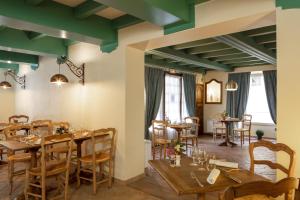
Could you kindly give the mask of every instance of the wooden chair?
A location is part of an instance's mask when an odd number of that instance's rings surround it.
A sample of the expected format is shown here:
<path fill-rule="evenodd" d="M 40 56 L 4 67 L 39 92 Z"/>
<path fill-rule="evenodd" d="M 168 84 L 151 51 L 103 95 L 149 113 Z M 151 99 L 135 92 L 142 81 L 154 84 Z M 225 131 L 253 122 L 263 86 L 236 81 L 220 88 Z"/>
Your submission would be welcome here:
<path fill-rule="evenodd" d="M 8 172 L 10 188 L 10 194 L 12 193 L 13 187 L 13 179 L 14 177 L 25 173 L 25 169 L 19 170 L 17 171 L 16 172 L 14 167 L 16 163 L 28 163 L 29 165 L 31 158 L 31 154 L 22 152 L 23 153 L 17 153 L 16 155 L 16 152 L 9 151 L 7 152 L 8 156 Z M 30 130 L 30 126 L 28 125 L 20 125 L 16 124 L 14 125 L 8 126 L 8 127 L 4 129 L 4 133 L 6 141 L 7 140 L 13 140 L 18 139 L 22 137 L 22 135 L 18 135 L 17 133 L 21 131 L 28 131 Z"/>
<path fill-rule="evenodd" d="M 273 169 L 278 169 L 285 173 L 288 177 L 293 177 L 295 168 L 295 153 L 291 148 L 284 144 L 280 143 L 274 144 L 271 142 L 263 140 L 256 142 L 250 144 L 249 148 L 250 160 L 250 172 L 254 173 L 255 165 L 266 165 Z M 290 159 L 288 168 L 287 168 L 282 165 L 278 163 L 274 163 L 268 160 L 255 160 L 254 155 L 254 149 L 258 147 L 264 147 L 272 151 L 278 152 L 280 151 L 284 152 L 288 154 Z M 294 194 L 289 194 L 288 196 L 292 196 Z M 286 199 L 291 197 L 287 197 L 287 194 Z"/>
<path fill-rule="evenodd" d="M 1 128 L 0 133 L 0 141 L 2 140 L 6 140 L 5 139 L 4 131 L 3 130 L 11 124 L 7 123 L 0 123 L 0 130 Z M 3 160 L 3 154 L 7 154 L 6 149 L 2 146 L 0 146 L 0 159 Z"/>
<path fill-rule="evenodd" d="M 242 120 L 242 127 L 240 128 L 234 128 L 234 135 L 239 135 L 240 137 L 241 147 L 244 143 L 245 135 L 245 133 L 248 133 L 248 137 L 249 143 L 250 145 L 251 135 L 251 129 L 252 115 L 246 114 L 244 114 Z"/>
<path fill-rule="evenodd" d="M 62 129 L 66 131 L 66 132 L 68 131 L 70 127 L 70 123 L 68 122 L 52 122 L 52 127 L 54 132 L 57 132 L 58 129 Z"/>
<path fill-rule="evenodd" d="M 219 119 L 213 119 L 213 140 L 216 141 L 217 137 L 220 136 L 221 138 L 221 139 L 226 137 L 226 127 L 222 122 L 221 123 Z"/>
<path fill-rule="evenodd" d="M 8 121 L 10 122 L 8 123 L 16 123 L 14 124 L 23 123 L 28 123 L 29 121 L 29 117 L 25 115 L 12 115 L 14 116 L 10 116 Z"/>
<path fill-rule="evenodd" d="M 193 147 L 195 144 L 198 145 L 198 138 L 199 122 L 199 118 L 197 117 L 185 117 L 184 119 L 185 123 L 187 123 L 191 125 L 191 127 L 186 129 L 185 130 L 185 134 L 181 134 L 180 138 L 181 138 L 182 141 L 185 141 L 186 149 L 186 153 L 188 150 L 188 142 L 190 139 Z"/>
<path fill-rule="evenodd" d="M 53 133 L 52 121 L 50 120 L 36 120 L 31 122 L 31 130 L 33 134 L 36 134 L 41 136 L 45 136 L 52 135 Z"/>
<path fill-rule="evenodd" d="M 166 138 L 168 138 L 167 133 L 167 121 L 159 120 L 153 120 L 152 123 L 152 150 L 153 160 L 155 160 L 156 148 L 157 147 L 159 148 L 160 154 L 160 160 L 162 157 L 162 152 L 164 152 L 164 160 L 166 157 L 166 150 L 168 145 L 171 144 L 171 141 Z"/>
<path fill-rule="evenodd" d="M 258 181 L 246 183 L 236 186 L 232 186 L 226 189 L 224 193 L 220 196 L 219 200 L 267 200 L 271 199 L 269 197 L 275 198 L 283 194 L 292 193 L 293 193 L 296 188 L 298 188 L 298 182 L 296 178 L 291 177 L 280 180 L 280 181 L 276 183 L 274 183 L 267 181 Z M 286 200 L 292 200 L 291 196 L 290 198 L 286 198 Z"/>
<path fill-rule="evenodd" d="M 77 187 L 81 187 L 80 186 L 81 179 L 89 181 L 93 183 L 93 193 L 96 194 L 97 188 L 97 184 L 108 182 L 109 187 L 113 186 L 112 185 L 112 181 L 114 170 L 114 164 L 116 144 L 116 130 L 113 128 L 106 129 L 101 129 L 93 131 L 91 136 L 92 144 L 92 153 L 78 158 L 77 169 Z M 104 172 L 104 164 L 108 165 L 108 170 L 107 177 L 97 182 L 97 165 L 99 168 L 99 173 L 101 177 Z M 92 174 L 92 178 L 83 177 L 80 173 L 80 171 L 90 173 Z M 80 164 L 84 164 L 84 168 L 82 165 Z"/>
<path fill-rule="evenodd" d="M 39 167 L 28 169 L 26 171 L 25 187 L 24 191 L 25 199 L 26 200 L 30 197 L 41 198 L 42 200 L 46 200 L 46 180 L 51 177 L 55 177 L 58 183 L 57 196 L 52 199 L 62 198 L 62 197 L 66 200 L 68 199 L 68 185 L 69 181 L 70 161 L 71 153 L 73 138 L 73 134 L 63 134 L 61 135 L 57 135 L 43 136 L 41 144 L 41 166 Z M 58 160 L 53 160 L 49 159 L 49 155 L 52 154 L 54 147 L 63 143 L 68 147 L 68 154 L 67 158 L 65 158 Z M 42 191 L 39 193 L 35 192 L 37 191 Z M 62 194 L 62 190 L 64 191 Z"/>

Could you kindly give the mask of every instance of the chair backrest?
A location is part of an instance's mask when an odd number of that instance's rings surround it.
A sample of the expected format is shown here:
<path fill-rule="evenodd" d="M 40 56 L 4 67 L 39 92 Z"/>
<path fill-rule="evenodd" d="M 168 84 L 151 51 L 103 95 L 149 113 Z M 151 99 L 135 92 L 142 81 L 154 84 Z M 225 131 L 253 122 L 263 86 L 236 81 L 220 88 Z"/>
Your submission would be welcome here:
<path fill-rule="evenodd" d="M 253 174 L 254 172 L 254 166 L 257 165 L 266 165 L 273 169 L 278 169 L 287 174 L 287 177 L 292 177 L 294 173 L 295 163 L 295 152 L 291 148 L 286 145 L 281 143 L 273 144 L 273 143 L 269 141 L 261 140 L 262 141 L 255 142 L 250 144 L 249 148 L 250 160 L 250 170 Z M 282 151 L 288 154 L 290 158 L 290 160 L 288 168 L 287 168 L 282 165 L 278 163 L 275 163 L 271 161 L 267 160 L 255 160 L 254 155 L 254 149 L 257 147 L 263 147 L 267 148 L 272 151 L 277 152 Z"/>
<path fill-rule="evenodd" d="M 57 132 L 59 128 L 60 129 L 63 129 L 65 133 L 67 131 L 68 131 L 70 127 L 70 123 L 68 122 L 52 122 L 52 127 L 54 132 Z"/>
<path fill-rule="evenodd" d="M 158 139 L 166 139 L 166 135 L 167 125 L 168 122 L 163 120 L 152 120 L 152 143 L 154 144 L 157 138 Z"/>
<path fill-rule="evenodd" d="M 298 188 L 298 183 L 296 178 L 291 177 L 280 180 L 280 181 L 276 183 L 273 183 L 269 181 L 259 181 L 251 182 L 243 184 L 236 186 L 232 186 L 226 189 L 224 193 L 220 196 L 220 200 L 235 200 L 233 199 L 251 195 L 264 195 L 268 197 L 272 197 L 275 198 L 283 194 L 291 193 L 291 192 L 297 188 Z M 291 195 L 286 198 L 288 200 L 292 200 L 292 195 Z M 260 199 L 257 197 L 253 196 L 252 200 L 253 199 Z"/>
<path fill-rule="evenodd" d="M 73 136 L 72 134 L 66 133 L 67 134 L 57 135 L 42 136 L 41 145 L 41 168 L 42 176 L 46 177 L 46 164 L 47 160 L 49 162 L 50 155 L 56 151 L 57 147 L 61 147 L 63 144 L 68 150 L 67 157 L 56 157 L 55 159 L 55 163 L 60 163 L 59 168 L 56 169 L 61 171 L 61 172 L 65 171 L 69 169 L 70 161 L 72 152 Z"/>
<path fill-rule="evenodd" d="M 185 117 L 184 120 L 186 123 L 191 124 L 192 124 L 191 131 L 192 129 L 192 132 L 196 134 L 197 135 L 198 135 L 199 125 L 200 125 L 199 122 L 199 120 L 200 122 L 199 117 Z"/>
<path fill-rule="evenodd" d="M 34 120 L 36 121 L 32 121 L 31 124 L 32 131 L 33 133 L 41 136 L 45 136 L 52 135 L 53 131 L 52 122 L 51 120 Z"/>
<path fill-rule="evenodd" d="M 21 136 L 24 136 L 24 134 L 22 135 L 17 134 L 21 132 L 24 133 L 24 131 L 28 133 L 31 129 L 31 126 L 30 125 L 20 124 L 13 124 L 11 125 L 10 125 L 3 130 L 4 135 L 6 140 L 12 140 L 17 138 Z"/>
<path fill-rule="evenodd" d="M 92 140 L 92 148 L 93 164 L 97 163 L 96 162 L 96 155 L 100 153 L 106 153 L 110 155 L 110 158 L 114 159 L 115 155 L 116 145 L 116 129 L 114 128 L 109 128 L 105 129 L 101 129 L 95 130 L 93 131 L 91 136 Z"/>
<path fill-rule="evenodd" d="M 250 131 L 251 130 L 252 120 L 252 115 L 248 114 L 244 114 L 242 120 L 242 128 L 247 129 Z"/>
<path fill-rule="evenodd" d="M 14 116 L 10 116 L 9 119 L 9 123 L 28 123 L 29 119 L 29 117 L 25 115 L 12 115 Z"/>

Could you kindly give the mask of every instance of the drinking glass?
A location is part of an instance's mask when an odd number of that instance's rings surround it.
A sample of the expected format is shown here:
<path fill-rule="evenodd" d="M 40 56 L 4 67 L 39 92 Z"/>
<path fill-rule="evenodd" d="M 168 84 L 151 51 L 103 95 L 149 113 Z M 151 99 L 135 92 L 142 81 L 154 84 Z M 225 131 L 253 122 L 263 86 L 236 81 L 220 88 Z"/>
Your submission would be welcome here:
<path fill-rule="evenodd" d="M 216 168 L 216 166 L 214 162 L 210 162 L 210 160 L 216 160 L 216 155 L 215 154 L 211 154 L 209 155 L 208 156 L 207 167 L 209 171 L 210 171 Z"/>
<path fill-rule="evenodd" d="M 193 166 L 197 166 L 198 164 L 196 160 L 198 155 L 198 147 L 197 146 L 193 146 L 192 148 L 191 155 L 193 161 L 192 162 L 190 165 Z"/>
<path fill-rule="evenodd" d="M 207 159 L 207 156 L 204 146 L 200 146 L 198 149 L 198 161 L 200 165 L 200 166 L 199 170 L 202 171 L 206 171 L 205 167 L 204 166 L 205 163 Z"/>
<path fill-rule="evenodd" d="M 174 155 L 170 155 L 170 165 L 171 167 L 175 167 L 176 165 L 176 156 Z"/>

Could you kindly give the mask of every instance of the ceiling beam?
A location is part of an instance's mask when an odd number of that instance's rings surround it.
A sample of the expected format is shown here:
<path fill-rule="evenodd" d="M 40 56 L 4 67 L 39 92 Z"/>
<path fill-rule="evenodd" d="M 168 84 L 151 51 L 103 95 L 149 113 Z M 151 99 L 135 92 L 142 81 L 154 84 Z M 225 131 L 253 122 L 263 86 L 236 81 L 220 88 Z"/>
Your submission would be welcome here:
<path fill-rule="evenodd" d="M 232 47 L 222 43 L 218 43 L 214 44 L 211 44 L 211 45 L 195 47 L 188 50 L 186 51 L 190 54 L 201 54 L 206 53 L 219 51 L 228 49 L 232 49 Z"/>
<path fill-rule="evenodd" d="M 179 0 L 163 0 L 165 1 L 157 0 L 125 0 L 127 1 L 121 0 L 93 0 L 103 4 L 117 9 L 141 19 L 160 26 L 163 26 L 177 22 L 182 20 L 188 22 L 189 20 L 189 5 L 187 1 Z"/>
<path fill-rule="evenodd" d="M 265 35 L 254 37 L 255 42 L 257 42 L 259 44 L 273 43 L 276 42 L 276 33 L 272 34 Z"/>
<path fill-rule="evenodd" d="M 224 64 L 231 65 L 229 64 L 242 63 L 254 62 L 258 62 L 262 61 L 254 57 L 250 57 L 252 58 L 240 59 L 232 60 L 221 62 Z"/>
<path fill-rule="evenodd" d="M 156 60 L 151 58 L 151 56 L 146 56 L 145 59 L 145 66 L 152 67 L 163 68 L 174 69 L 183 72 L 200 73 L 205 73 L 205 70 L 199 67 L 195 66 L 183 66 L 173 63 L 175 64 L 165 62 L 164 60 Z"/>
<path fill-rule="evenodd" d="M 262 61 L 256 61 L 254 62 L 244 62 L 231 64 L 230 66 L 235 67 L 240 67 L 249 66 L 264 65 L 268 64 L 269 63 Z"/>
<path fill-rule="evenodd" d="M 275 42 L 273 43 L 264 44 L 265 47 L 269 49 L 276 49 L 277 48 L 277 44 Z"/>
<path fill-rule="evenodd" d="M 144 21 L 136 17 L 126 14 L 127 15 L 124 15 L 112 20 L 112 25 L 114 29 L 119 29 L 126 28 L 126 27 L 134 25 L 139 23 L 144 22 Z"/>
<path fill-rule="evenodd" d="M 45 1 L 43 0 L 25 0 L 26 3 L 31 5 L 35 5 L 36 6 L 42 3 L 43 2 Z"/>
<path fill-rule="evenodd" d="M 254 29 L 242 32 L 245 34 L 245 35 L 253 37 L 254 36 L 266 35 L 269 34 L 276 33 L 276 26 L 274 25 L 271 26 L 263 27 L 262 28 Z"/>
<path fill-rule="evenodd" d="M 220 62 L 221 61 L 233 60 L 247 58 L 251 58 L 251 56 L 247 54 L 243 53 L 235 55 L 233 55 L 223 56 L 219 58 L 216 58 L 214 61 Z"/>
<path fill-rule="evenodd" d="M 181 51 L 179 51 L 169 48 L 163 48 L 159 49 L 153 50 L 148 51 L 152 54 L 157 55 L 162 57 L 171 59 L 176 60 L 180 62 L 183 62 L 200 67 L 211 69 L 219 70 L 224 71 L 232 71 L 232 68 L 229 66 L 215 62 L 200 58 L 198 56 L 187 54 Z"/>
<path fill-rule="evenodd" d="M 276 56 L 274 53 L 263 46 L 259 45 L 251 38 L 239 33 L 229 35 L 221 36 L 216 37 L 215 39 L 241 51 L 259 59 L 267 62 L 271 64 L 276 65 Z"/>
<path fill-rule="evenodd" d="M 300 8 L 300 1 L 298 0 L 276 0 L 276 5 L 277 7 L 281 7 L 283 9 L 289 9 L 296 8 Z"/>
<path fill-rule="evenodd" d="M 67 48 L 64 44 L 64 40 L 62 39 L 55 38 L 51 37 L 46 37 L 35 40 L 31 40 L 29 39 L 24 31 L 8 28 L 6 28 L 6 29 L 0 32 L 0 49 L 2 50 L 18 52 L 28 54 L 37 55 L 58 56 L 67 55 Z"/>
<path fill-rule="evenodd" d="M 196 47 L 205 46 L 213 44 L 219 43 L 219 42 L 213 39 L 209 38 L 209 39 L 200 40 L 186 43 L 177 45 L 176 44 L 173 48 L 177 50 L 185 49 L 190 48 Z"/>
<path fill-rule="evenodd" d="M 26 34 L 29 39 L 32 40 L 38 39 L 48 36 L 46 34 L 40 33 L 29 31 L 25 31 Z"/>
<path fill-rule="evenodd" d="M 223 50 L 214 52 L 206 53 L 200 56 L 202 58 L 209 58 L 220 57 L 232 55 L 237 55 L 242 54 L 244 53 L 236 49 L 225 49 L 227 50 Z"/>
<path fill-rule="evenodd" d="M 0 62 L 0 70 L 1 68 L 4 69 L 11 69 L 17 71 L 19 71 L 19 64 L 11 63 Z"/>
<path fill-rule="evenodd" d="M 77 18 L 82 19 L 86 18 L 102 10 L 107 8 L 108 6 L 102 4 L 94 1 L 95 0 L 88 0 L 80 4 L 76 7 L 74 9 L 74 13 Z"/>
<path fill-rule="evenodd" d="M 0 60 L 4 62 L 21 63 L 31 64 L 38 65 L 39 63 L 39 56 L 35 55 L 26 54 L 14 52 L 12 52 L 0 50 Z"/>
<path fill-rule="evenodd" d="M 103 43 L 108 44 L 117 42 L 117 31 L 112 28 L 110 20 L 94 15 L 90 16 L 88 20 L 79 19 L 74 16 L 73 8 L 53 1 L 46 1 L 38 6 L 32 6 L 20 0 L 0 0 L 0 21 L 6 26 L 17 29 L 24 30 L 28 30 L 44 34 L 55 37 L 96 44 L 101 44 Z"/>

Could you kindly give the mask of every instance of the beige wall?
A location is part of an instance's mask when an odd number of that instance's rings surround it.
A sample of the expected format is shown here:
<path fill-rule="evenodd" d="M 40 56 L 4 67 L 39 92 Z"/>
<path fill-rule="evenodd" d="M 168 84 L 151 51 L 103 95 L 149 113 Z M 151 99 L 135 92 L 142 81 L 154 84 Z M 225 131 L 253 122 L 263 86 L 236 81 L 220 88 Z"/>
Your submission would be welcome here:
<path fill-rule="evenodd" d="M 299 143 L 300 139 L 299 121 L 300 105 L 299 107 L 300 97 L 299 83 L 300 65 L 299 53 L 300 37 L 300 26 L 295 26 L 294 22 L 300 19 L 300 9 L 295 9 L 285 10 L 277 9 L 277 43 L 278 87 L 277 94 L 278 98 L 277 105 L 278 137 L 278 142 L 284 143 L 290 146 L 296 153 L 296 177 L 300 177 L 300 169 L 299 165 L 300 159 L 300 147 Z M 279 154 L 278 159 L 280 163 L 288 164 L 288 158 L 282 154 Z"/>
<path fill-rule="evenodd" d="M 8 117 L 16 113 L 14 111 L 15 109 L 15 95 L 14 88 L 3 90 L 5 89 L 0 88 L 0 122 L 8 122 Z M 4 81 L 4 72 L 7 70 L 3 69 L 0 69 L 0 82 L 3 81 Z M 14 81 L 9 77 L 7 77 L 7 81 L 9 81 L 14 87 Z"/>
<path fill-rule="evenodd" d="M 225 90 L 225 85 L 227 82 L 228 78 L 228 74 L 227 72 L 217 71 L 209 71 L 204 77 L 205 82 L 207 82 L 211 80 L 211 79 L 215 79 L 219 81 L 222 81 L 223 85 L 223 95 L 222 104 L 204 104 L 204 131 L 208 133 L 209 131 L 211 133 L 210 128 L 212 121 L 211 121 L 215 116 L 216 114 L 221 113 L 226 110 L 226 106 L 227 94 Z M 253 123 L 251 134 L 255 136 L 255 131 L 259 129 L 264 131 L 265 133 L 264 137 L 276 138 L 275 125 L 265 124 Z M 267 65 L 265 66 L 249 67 L 237 68 L 236 67 L 235 72 L 241 72 L 258 71 L 269 70 L 276 69 L 276 68 L 272 66 Z"/>

